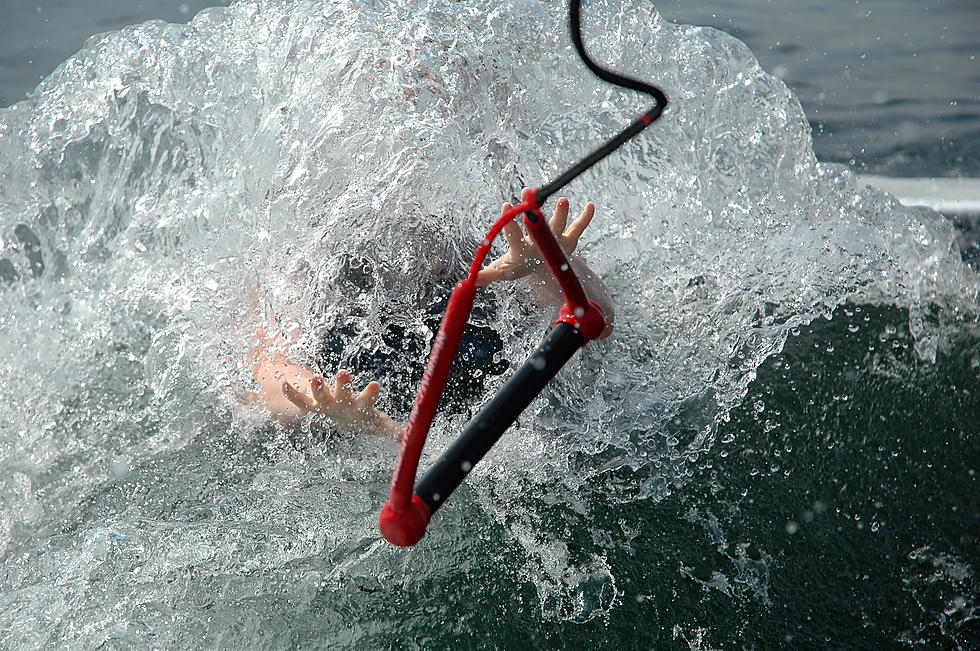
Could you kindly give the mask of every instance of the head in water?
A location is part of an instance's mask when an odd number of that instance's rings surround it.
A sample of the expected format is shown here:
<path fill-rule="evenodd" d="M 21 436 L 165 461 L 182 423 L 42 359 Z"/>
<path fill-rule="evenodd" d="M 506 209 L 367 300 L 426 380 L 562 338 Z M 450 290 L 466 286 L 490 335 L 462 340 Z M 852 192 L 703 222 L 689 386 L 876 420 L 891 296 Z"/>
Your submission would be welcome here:
<path fill-rule="evenodd" d="M 379 400 L 380 385 L 386 388 L 379 405 L 399 415 L 407 415 L 425 368 L 431 344 L 440 322 L 456 278 L 446 270 L 453 266 L 426 261 L 427 273 L 406 275 L 395 262 L 361 252 L 336 255 L 329 274 L 328 292 L 312 322 L 314 347 L 311 368 L 261 354 L 253 376 L 264 388 L 252 397 L 266 404 L 280 420 L 294 419 L 312 411 L 332 410 L 355 422 L 361 414 L 376 426 L 375 402 Z M 501 357 L 503 342 L 493 326 L 493 305 L 478 306 L 464 331 L 441 404 L 444 409 L 462 412 L 480 400 L 488 377 L 499 375 L 511 365 Z M 538 306 L 557 306 L 564 300 L 556 281 L 543 263 L 537 248 L 515 219 L 503 227 L 508 250 L 480 271 L 476 279 L 478 285 L 518 280 L 529 283 Z M 589 203 L 578 217 L 568 224 L 569 201 L 561 198 L 548 224 L 590 299 L 600 306 L 608 322 L 602 337 L 611 333 L 614 313 L 608 290 L 580 256 L 573 255 L 580 238 L 594 216 L 595 206 Z M 346 371 L 338 372 L 335 392 L 324 391 L 324 377 L 337 369 L 351 369 L 357 377 L 350 377 Z M 277 390 L 282 377 L 305 379 L 310 388 L 288 382 Z M 372 380 L 355 400 L 348 384 L 362 386 L 366 380 Z M 343 402 L 352 400 L 353 410 L 344 411 Z M 281 414 L 283 392 L 289 400 Z M 502 212 L 511 211 L 511 204 L 504 204 Z"/>

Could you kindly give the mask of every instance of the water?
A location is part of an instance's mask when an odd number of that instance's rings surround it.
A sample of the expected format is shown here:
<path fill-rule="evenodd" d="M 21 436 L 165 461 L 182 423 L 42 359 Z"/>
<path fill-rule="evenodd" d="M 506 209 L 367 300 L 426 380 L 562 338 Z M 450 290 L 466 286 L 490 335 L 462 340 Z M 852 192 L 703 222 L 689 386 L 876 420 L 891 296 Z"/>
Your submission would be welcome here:
<path fill-rule="evenodd" d="M 584 252 L 619 301 L 617 334 L 584 350 L 440 512 L 421 546 L 399 551 L 378 540 L 375 516 L 385 498 L 394 446 L 373 438 L 337 438 L 322 444 L 304 433 L 278 430 L 241 402 L 245 342 L 263 313 L 297 321 L 306 334 L 290 352 L 307 357 L 327 332 L 350 330 L 342 357 L 382 350 L 386 325 L 425 332 L 417 306 L 432 292 L 431 278 L 458 274 L 498 204 L 527 183 L 548 177 L 637 112 L 634 97 L 595 84 L 568 53 L 561 8 L 526 1 L 500 5 L 375 3 L 354 6 L 285 1 L 241 3 L 202 14 L 187 26 L 149 24 L 96 40 L 44 82 L 31 99 L 0 114 L 0 221 L 4 266 L 0 360 L 0 615 L 3 646 L 348 647 L 771 647 L 788 646 L 973 648 L 978 638 L 977 396 L 977 275 L 957 250 L 954 226 L 933 212 L 904 207 L 812 154 L 807 119 L 784 83 L 762 71 L 747 47 L 717 31 L 671 25 L 646 6 L 621 21 L 608 3 L 594 3 L 588 42 L 621 69 L 662 82 L 674 101 L 663 122 L 568 192 L 573 204 L 595 199 L 600 212 Z M 479 320 L 501 332 L 508 360 L 521 359 L 539 339 L 551 315 L 530 305 L 519 286 L 484 291 Z M 447 415 L 436 422 L 430 455 L 457 433 L 465 415 Z M 370 281 L 350 276 L 351 260 L 367 261 Z M 545 26 L 532 45 L 521 38 L 528 23 Z"/>
<path fill-rule="evenodd" d="M 980 6 L 970 0 L 931 0 L 923 2 L 890 2 L 886 0 L 840 0 L 824 3 L 796 3 L 792 6 L 778 6 L 765 0 L 732 0 L 702 4 L 670 1 L 657 3 L 658 8 L 674 21 L 718 27 L 747 42 L 765 69 L 782 78 L 797 93 L 813 128 L 815 152 L 821 160 L 845 163 L 857 170 L 895 176 L 980 176 L 976 152 L 980 133 L 980 79 L 978 75 L 976 27 L 980 22 Z"/>
<path fill-rule="evenodd" d="M 227 3 L 213 3 L 200 0 L 134 0 L 119 2 L 91 0 L 81 3 L 64 0 L 5 0 L 0 28 L 0 106 L 8 106 L 23 99 L 38 83 L 61 63 L 80 48 L 89 37 L 149 20 L 164 20 L 170 22 L 186 22 L 202 9 Z"/>
<path fill-rule="evenodd" d="M 672 22 L 714 26 L 746 42 L 766 70 L 782 78 L 798 96 L 813 130 L 814 150 L 820 160 L 845 163 L 860 172 L 902 176 L 980 176 L 975 152 L 980 145 L 980 75 L 976 75 L 978 47 L 974 29 L 980 22 L 980 8 L 971 0 L 843 0 L 775 7 L 767 0 L 730 0 L 708 3 L 665 1 L 654 4 Z M 185 21 L 203 7 L 228 4 L 195 0 L 157 0 L 125 3 L 91 0 L 81 4 L 64 0 L 8 0 L 4 6 L 5 22 L 0 20 L 0 107 L 21 100 L 45 76 L 94 34 L 150 19 Z"/>

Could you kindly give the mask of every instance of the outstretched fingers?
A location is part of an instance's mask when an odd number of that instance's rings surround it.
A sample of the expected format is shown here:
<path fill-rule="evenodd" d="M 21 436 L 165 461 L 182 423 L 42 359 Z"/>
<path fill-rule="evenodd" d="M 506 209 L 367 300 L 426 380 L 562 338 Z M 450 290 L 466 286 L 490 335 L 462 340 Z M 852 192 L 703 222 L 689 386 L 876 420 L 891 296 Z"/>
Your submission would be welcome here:
<path fill-rule="evenodd" d="M 335 380 L 335 387 L 333 393 L 334 398 L 337 403 L 347 404 L 351 404 L 353 400 L 352 389 L 352 385 L 353 379 L 349 372 L 342 370 L 337 373 Z"/>
<path fill-rule="evenodd" d="M 512 280 L 532 274 L 541 261 L 536 245 L 526 236 L 519 222 L 515 219 L 505 223 L 502 229 L 509 247 L 507 252 L 479 271 L 476 279 L 477 285 L 484 286 L 499 280 Z M 580 237 L 590 224 L 595 214 L 595 204 L 588 203 L 582 213 L 569 224 L 568 220 L 570 204 L 567 198 L 562 197 L 558 201 L 553 215 L 549 220 L 549 227 L 558 239 L 566 254 L 572 254 L 577 247 Z M 501 215 L 506 214 L 513 206 L 509 203 L 504 203 Z M 522 191 L 522 200 L 528 199 L 530 190 Z"/>
<path fill-rule="evenodd" d="M 316 403 L 309 397 L 294 387 L 288 382 L 283 382 L 282 389 L 283 393 L 289 401 L 299 408 L 306 412 L 311 411 L 316 408 Z"/>
<path fill-rule="evenodd" d="M 549 221 L 549 225 L 553 233 L 557 236 L 561 236 L 564 232 L 566 227 L 569 210 L 569 202 L 567 198 L 562 197 L 558 201 L 553 215 Z"/>
<path fill-rule="evenodd" d="M 576 249 L 581 236 L 590 224 L 595 214 L 595 207 L 593 203 L 589 202 L 583 211 L 564 232 L 564 238 L 566 245 L 566 250 L 569 254 Z"/>
<path fill-rule="evenodd" d="M 354 402 L 354 406 L 361 411 L 367 412 L 375 408 L 376 403 L 380 395 L 380 384 L 374 380 L 368 384 L 358 395 Z"/>
<path fill-rule="evenodd" d="M 525 235 L 524 231 L 517 218 L 509 220 L 503 225 L 502 230 L 508 245 L 508 251 L 479 271 L 476 279 L 477 285 L 483 286 L 499 280 L 510 279 L 526 275 L 527 271 L 522 269 L 527 263 L 528 255 L 532 245 Z M 501 212 L 501 217 L 512 209 L 512 205 L 504 202 Z"/>

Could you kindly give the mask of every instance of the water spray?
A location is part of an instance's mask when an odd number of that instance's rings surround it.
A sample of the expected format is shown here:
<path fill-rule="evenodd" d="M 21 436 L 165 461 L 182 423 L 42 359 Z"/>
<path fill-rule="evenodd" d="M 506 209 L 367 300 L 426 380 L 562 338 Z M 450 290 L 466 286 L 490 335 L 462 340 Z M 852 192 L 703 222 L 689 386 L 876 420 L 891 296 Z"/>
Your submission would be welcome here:
<path fill-rule="evenodd" d="M 379 527 L 385 539 L 398 546 L 412 546 L 422 538 L 433 514 L 576 351 L 600 334 L 607 323 L 600 307 L 588 298 L 565 253 L 539 210 L 548 198 L 656 121 L 668 103 L 665 95 L 658 87 L 603 69 L 586 53 L 581 36 L 580 0 L 570 0 L 569 21 L 573 45 L 584 64 L 600 79 L 618 86 L 642 92 L 654 98 L 655 105 L 636 119 L 633 123 L 543 187 L 532 190 L 522 201 L 503 214 L 492 226 L 478 248 L 467 278 L 456 284 L 438 332 L 401 442 L 392 477 L 390 495 L 379 516 Z M 506 223 L 522 214 L 527 231 L 559 285 L 565 298 L 554 329 L 500 390 L 473 418 L 455 441 L 417 483 L 418 462 L 476 296 L 476 279 L 493 242 Z"/>

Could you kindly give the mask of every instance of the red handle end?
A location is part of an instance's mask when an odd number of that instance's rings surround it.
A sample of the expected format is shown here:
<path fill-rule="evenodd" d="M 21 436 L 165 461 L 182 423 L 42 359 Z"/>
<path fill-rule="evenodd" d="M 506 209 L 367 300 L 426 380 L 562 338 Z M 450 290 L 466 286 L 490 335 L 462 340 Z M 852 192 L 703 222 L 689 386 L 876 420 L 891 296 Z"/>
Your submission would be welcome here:
<path fill-rule="evenodd" d="M 555 323 L 566 323 L 576 328 L 582 335 L 586 342 L 598 338 L 605 328 L 606 322 L 602 309 L 590 298 L 585 306 L 574 305 L 567 301 L 560 309 L 559 317 Z"/>
<path fill-rule="evenodd" d="M 402 547 L 415 545 L 425 534 L 431 514 L 429 507 L 422 499 L 413 493 L 411 504 L 404 510 L 396 510 L 390 501 L 385 504 L 379 516 L 379 528 L 384 538 L 394 545 Z"/>

